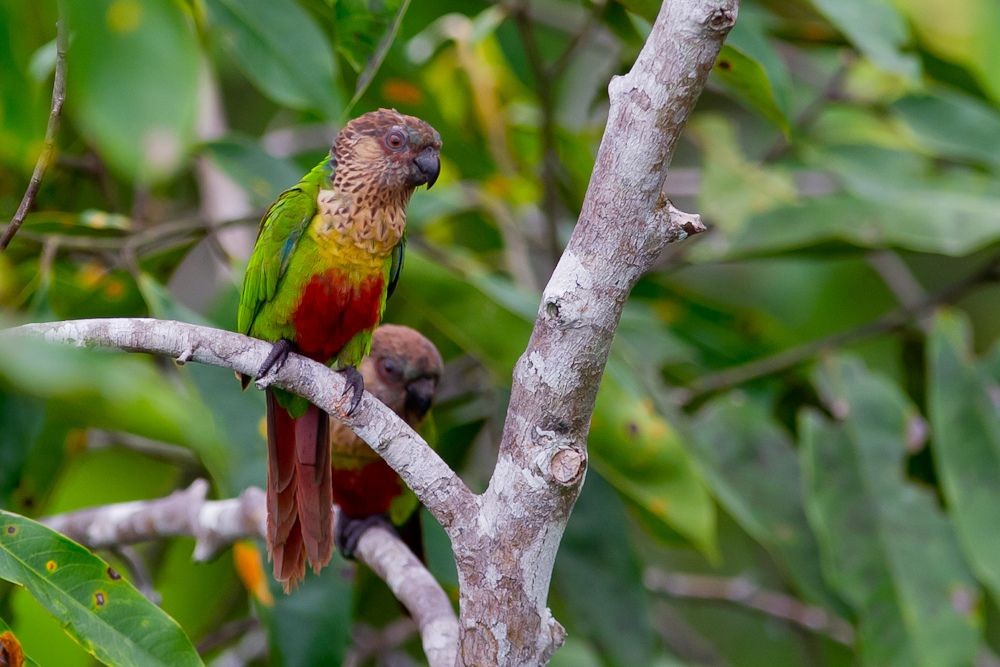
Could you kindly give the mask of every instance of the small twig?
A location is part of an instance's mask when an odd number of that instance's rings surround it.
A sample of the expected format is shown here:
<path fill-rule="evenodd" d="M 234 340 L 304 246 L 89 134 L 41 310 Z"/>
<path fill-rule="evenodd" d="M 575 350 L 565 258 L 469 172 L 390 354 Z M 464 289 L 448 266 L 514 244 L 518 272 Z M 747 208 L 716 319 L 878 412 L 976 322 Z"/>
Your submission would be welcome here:
<path fill-rule="evenodd" d="M 116 545 L 111 550 L 126 566 L 131 576 L 133 585 L 148 599 L 155 604 L 161 604 L 162 596 L 155 590 L 151 574 L 144 558 L 135 548 L 129 545 Z"/>
<path fill-rule="evenodd" d="M 353 645 L 344 659 L 343 667 L 360 667 L 369 663 L 374 659 L 377 664 L 382 664 L 378 659 L 396 650 L 416 633 L 417 627 L 411 618 L 401 618 L 379 629 L 363 624 L 356 624 L 353 629 Z"/>
<path fill-rule="evenodd" d="M 867 263 L 874 269 L 896 298 L 899 304 L 905 307 L 913 307 L 926 297 L 926 292 L 909 268 L 896 252 L 886 249 L 878 249 L 873 251 L 866 256 Z M 928 333 L 930 329 L 930 324 L 926 316 L 918 319 L 918 325 L 924 333 Z"/>
<path fill-rule="evenodd" d="M 809 605 L 791 596 L 763 589 L 745 577 L 732 578 L 692 574 L 672 573 L 651 569 L 646 572 L 644 579 L 646 587 L 652 591 L 675 597 L 702 600 L 720 600 L 734 603 L 789 622 L 812 631 L 824 634 L 838 642 L 847 645 L 854 644 L 855 632 L 850 623 L 820 607 Z"/>
<path fill-rule="evenodd" d="M 56 26 L 57 30 L 56 42 L 57 50 L 51 107 L 42 150 L 37 161 L 26 191 L 11 221 L 0 238 L 0 252 L 5 250 L 23 223 L 28 212 L 33 205 L 45 172 L 53 159 L 56 135 L 58 131 L 61 111 L 65 99 L 66 79 L 66 60 L 67 42 L 65 13 L 60 3 L 60 11 Z"/>
<path fill-rule="evenodd" d="M 202 468 L 199 458 L 188 448 L 168 443 L 161 442 L 130 434 L 118 432 L 110 432 L 95 429 L 88 431 L 87 443 L 89 448 L 98 449 L 113 447 L 121 447 L 144 455 L 154 459 L 189 468 Z"/>
<path fill-rule="evenodd" d="M 223 624 L 215 630 L 204 637 L 197 643 L 197 650 L 199 654 L 203 655 L 228 644 L 238 638 L 260 626 L 257 618 L 253 616 L 247 616 Z"/>
<path fill-rule="evenodd" d="M 814 124 L 828 104 L 838 96 L 840 89 L 849 70 L 850 62 L 845 60 L 830 78 L 819 93 L 802 111 L 795 119 L 792 130 L 796 132 L 802 132 Z M 787 153 L 792 146 L 791 142 L 782 135 L 775 144 L 760 158 L 763 163 L 773 162 Z"/>
<path fill-rule="evenodd" d="M 962 279 L 910 305 L 903 305 L 874 320 L 855 328 L 833 334 L 783 351 L 775 354 L 698 378 L 687 387 L 676 392 L 673 399 L 682 404 L 687 404 L 707 394 L 735 387 L 751 380 L 780 372 L 796 366 L 827 350 L 837 348 L 902 327 L 915 317 L 919 318 L 938 306 L 954 301 L 981 284 L 996 279 L 1000 268 L 1000 254 L 987 261 L 985 265 Z"/>
<path fill-rule="evenodd" d="M 210 663 L 211 667 L 245 667 L 251 664 L 255 664 L 263 657 L 267 655 L 268 647 L 267 635 L 259 625 L 245 632 L 237 644 L 223 652 Z"/>

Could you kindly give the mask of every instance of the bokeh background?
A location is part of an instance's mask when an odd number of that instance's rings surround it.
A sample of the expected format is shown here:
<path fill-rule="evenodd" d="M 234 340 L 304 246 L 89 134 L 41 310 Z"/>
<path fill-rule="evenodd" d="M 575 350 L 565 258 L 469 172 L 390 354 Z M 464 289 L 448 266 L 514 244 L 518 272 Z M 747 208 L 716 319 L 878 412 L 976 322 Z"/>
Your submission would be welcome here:
<path fill-rule="evenodd" d="M 637 287 L 624 313 L 592 422 L 588 479 L 564 537 L 552 582 L 551 605 L 570 635 L 555 665 L 1000 665 L 1000 349 L 994 344 L 1000 331 L 1000 5 L 993 0 L 746 0 L 677 151 L 665 190 L 680 208 L 701 213 L 711 231 L 670 248 Z M 606 119 L 608 78 L 629 68 L 660 5 L 656 0 L 486 2 L 450 0 L 72 0 L 66 3 L 68 94 L 55 154 L 27 223 L 0 259 L 0 304 L 7 323 L 100 316 L 155 316 L 234 328 L 238 289 L 262 208 L 321 158 L 344 119 L 383 105 L 425 118 L 444 136 L 442 179 L 411 201 L 407 264 L 386 320 L 415 326 L 438 344 L 448 364 L 429 436 L 475 490 L 484 488 L 492 469 L 514 363 L 527 341 L 541 289 L 574 226 Z M 263 400 L 222 370 L 122 354 L 51 351 L 29 354 L 6 343 L 0 349 L 0 507 L 35 517 L 102 503 L 158 497 L 204 476 L 222 498 L 264 481 Z M 205 565 L 192 563 L 190 539 L 172 539 L 105 556 L 154 593 L 211 662 L 247 632 L 261 627 L 270 653 L 255 664 L 327 665 L 379 638 L 366 664 L 420 664 L 419 645 L 411 632 L 392 642 L 375 631 L 399 621 L 400 609 L 378 582 L 341 561 L 270 607 L 247 589 L 230 550 Z M 0 2 L 0 211 L 14 213 L 42 146 L 56 57 L 56 2 Z M 38 664 L 71 667 L 94 662 L 25 590 L 0 583 L 0 612 Z M 430 567 L 454 597 L 456 582 L 445 536 L 427 516 Z"/>

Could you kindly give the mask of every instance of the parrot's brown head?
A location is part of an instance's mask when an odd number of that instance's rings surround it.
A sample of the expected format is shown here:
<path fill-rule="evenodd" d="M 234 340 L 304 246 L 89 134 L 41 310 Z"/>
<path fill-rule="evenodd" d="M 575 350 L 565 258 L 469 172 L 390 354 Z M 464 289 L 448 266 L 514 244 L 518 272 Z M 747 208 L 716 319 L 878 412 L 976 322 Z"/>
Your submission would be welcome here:
<path fill-rule="evenodd" d="M 351 120 L 339 133 L 331 150 L 337 163 L 335 181 L 344 181 L 341 185 L 350 187 L 350 181 L 372 183 L 387 191 L 411 193 L 417 186 L 425 184 L 430 188 L 436 182 L 440 169 L 440 151 L 442 144 L 440 134 L 427 123 L 415 117 L 402 114 L 392 109 L 378 109 Z"/>
<path fill-rule="evenodd" d="M 423 420 L 431 406 L 443 369 L 443 362 L 440 354 L 432 342 L 411 327 L 387 324 L 378 328 L 373 335 L 370 355 L 360 364 L 366 389 L 394 411 L 412 427 L 417 427 Z"/>

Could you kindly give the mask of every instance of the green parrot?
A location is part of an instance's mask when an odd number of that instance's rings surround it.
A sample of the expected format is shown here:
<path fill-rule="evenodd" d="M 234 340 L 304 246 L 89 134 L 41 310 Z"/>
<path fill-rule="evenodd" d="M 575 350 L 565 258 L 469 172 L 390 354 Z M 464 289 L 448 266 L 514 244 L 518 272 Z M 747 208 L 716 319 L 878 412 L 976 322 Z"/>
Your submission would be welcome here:
<path fill-rule="evenodd" d="M 403 261 L 406 206 L 417 185 L 433 186 L 440 169 L 441 135 L 423 120 L 381 108 L 350 121 L 337 135 L 330 153 L 296 185 L 282 193 L 264 215 L 245 275 L 238 313 L 238 329 L 243 333 L 275 344 L 257 374 L 260 378 L 282 363 L 292 350 L 343 372 L 353 394 L 351 412 L 361 400 L 364 382 L 356 367 L 370 351 L 372 333 L 381 321 L 387 299 L 397 282 Z M 267 389 L 268 472 L 267 477 L 267 546 L 275 577 L 288 593 L 304 577 L 306 560 L 317 573 L 332 557 L 332 497 L 328 415 L 301 398 L 277 389 Z"/>

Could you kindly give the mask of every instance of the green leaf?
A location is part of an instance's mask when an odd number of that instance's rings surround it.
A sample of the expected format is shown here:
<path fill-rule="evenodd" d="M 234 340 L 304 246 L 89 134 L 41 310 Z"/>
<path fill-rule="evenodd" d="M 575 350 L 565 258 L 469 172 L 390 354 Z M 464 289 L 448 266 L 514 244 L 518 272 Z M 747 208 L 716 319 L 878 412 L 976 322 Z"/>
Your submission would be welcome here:
<path fill-rule="evenodd" d="M 835 172 L 851 195 L 839 194 L 809 199 L 765 212 L 753 218 L 729 239 L 729 257 L 785 251 L 833 241 L 848 243 L 862 247 L 892 247 L 955 256 L 966 255 L 1000 239 L 1000 193 L 995 180 L 969 169 L 954 168 L 946 172 L 937 170 L 922 156 L 869 146 L 842 146 L 809 153 L 808 160 L 817 167 Z"/>
<path fill-rule="evenodd" d="M 995 597 L 1000 600 L 1000 533 L 996 529 L 997 518 L 1000 514 L 1000 498 L 996 493 L 1000 470 L 1000 384 L 988 373 L 988 369 L 973 362 L 970 342 L 971 330 L 967 318 L 955 312 L 941 313 L 936 319 L 927 350 L 929 372 L 928 399 L 933 437 L 933 453 L 961 545 L 979 579 L 988 586 Z"/>
<path fill-rule="evenodd" d="M 203 146 L 210 157 L 220 169 L 248 192 L 254 205 L 260 207 L 268 206 L 279 194 L 299 181 L 304 171 L 288 160 L 275 157 L 263 150 L 257 142 L 245 137 L 231 136 L 226 139 L 207 143 Z"/>
<path fill-rule="evenodd" d="M 628 10 L 647 20 L 652 22 L 657 16 L 662 3 L 658 0 L 619 0 L 619 4 L 623 6 Z"/>
<path fill-rule="evenodd" d="M 86 138 L 95 144 L 108 164 L 124 178 L 142 183 L 161 180 L 173 174 L 182 164 L 192 144 L 194 136 L 199 60 L 196 36 L 179 3 L 169 0 L 94 0 L 94 2 L 67 2 L 69 24 L 73 34 L 67 58 L 69 109 Z"/>
<path fill-rule="evenodd" d="M 920 64 L 915 56 L 903 53 L 902 49 L 908 43 L 910 36 L 906 22 L 893 5 L 891 0 L 812 0 L 812 4 L 863 53 L 877 65 L 884 69 L 902 74 L 914 80 L 920 73 Z"/>
<path fill-rule="evenodd" d="M 41 234 L 55 234 L 75 236 L 120 236 L 125 232 L 132 229 L 132 220 L 126 216 L 93 209 L 86 209 L 77 213 L 70 213 L 50 211 L 29 214 L 25 219 L 23 226 L 23 230 Z"/>
<path fill-rule="evenodd" d="M 285 667 L 311 667 L 317 665 L 342 665 L 350 637 L 352 618 L 352 583 L 343 572 L 348 566 L 338 554 L 334 554 L 332 562 L 317 576 L 308 576 L 293 594 L 286 595 L 272 582 L 275 604 L 270 608 L 258 606 L 258 611 L 268 628 L 272 660 Z"/>
<path fill-rule="evenodd" d="M 327 40 L 313 18 L 293 0 L 207 0 L 208 15 L 222 45 L 248 78 L 266 95 L 281 105 L 314 111 L 326 118 L 337 118 L 344 107 L 344 101 L 337 83 L 336 63 Z"/>
<path fill-rule="evenodd" d="M 641 562 L 630 543 L 626 529 L 627 517 L 624 506 L 611 487 L 599 476 L 591 473 L 586 480 L 562 539 L 553 573 L 553 585 L 566 604 L 565 614 L 570 632 L 591 638 L 611 664 L 626 665 L 650 665 L 655 642 L 647 596 L 643 585 Z"/>
<path fill-rule="evenodd" d="M 654 517 L 713 559 L 716 555 L 716 523 L 715 508 L 707 489 L 699 476 L 678 432 L 654 407 L 654 402 L 628 381 L 629 370 L 612 360 L 602 381 L 588 439 L 592 466 L 613 485 L 622 496 L 643 510 L 646 519 Z"/>
<path fill-rule="evenodd" d="M 938 0 L 895 0 L 896 8 L 909 19 L 922 43 L 942 58 L 965 67 L 975 75 L 979 83 L 995 102 L 1000 102 L 1000 69 L 996 66 L 1000 59 L 1000 42 L 995 38 L 1000 24 L 1000 4 L 993 0 L 965 0 L 956 3 L 942 2 Z"/>
<path fill-rule="evenodd" d="M 0 431 L 0 507 L 9 507 L 12 494 L 19 486 L 24 469 L 37 438 L 42 429 L 44 406 L 39 402 L 17 394 L 0 392 L 0 423 L 3 427 Z"/>
<path fill-rule="evenodd" d="M 933 94 L 915 94 L 900 99 L 892 105 L 892 110 L 913 134 L 917 142 L 927 149 L 943 156 L 1000 165 L 1000 114 L 992 107 L 974 98 L 954 92 L 937 91 Z"/>
<path fill-rule="evenodd" d="M 63 345 L 49 344 L 36 339 L 12 338 L 0 346 L 0 379 L 27 395 L 51 401 L 60 408 L 62 418 L 75 424 L 130 432 L 157 440 L 191 446 L 214 474 L 224 472 L 213 468 L 221 445 L 211 415 L 200 401 L 194 400 L 191 393 L 165 380 L 147 358 L 104 351 L 82 350 Z"/>
<path fill-rule="evenodd" d="M 43 144 L 47 114 L 47 98 L 43 98 L 40 87 L 34 84 L 25 72 L 26 35 L 23 27 L 25 23 L 31 20 L 29 3 L 0 3 L 0 71 L 4 72 L 0 80 L 0 160 L 27 174 L 31 172 Z M 51 87 L 47 88 L 46 94 L 51 93 Z"/>
<path fill-rule="evenodd" d="M 201 659 L 177 623 L 146 598 L 103 561 L 81 546 L 35 522 L 15 514 L 0 510 L 0 578 L 25 586 L 45 607 L 63 623 L 67 633 L 98 659 L 109 665 L 165 666 L 202 665 Z"/>
<path fill-rule="evenodd" d="M 969 665 L 976 653 L 978 640 L 978 590 L 962 559 L 952 528 L 930 494 L 905 481 L 902 472 L 907 436 L 918 414 L 894 386 L 869 372 L 858 362 L 838 357 L 826 363 L 816 377 L 817 389 L 838 421 L 832 422 L 809 410 L 802 413 L 801 425 L 807 513 L 820 544 L 825 574 L 858 614 L 862 662 L 880 667 Z"/>
<path fill-rule="evenodd" d="M 693 436 L 690 449 L 717 499 L 748 534 L 762 544 L 783 567 L 786 575 L 793 580 L 802 594 L 811 601 L 835 606 L 839 604 L 824 583 L 819 566 L 819 548 L 807 522 L 801 488 L 801 469 L 790 437 L 766 412 L 764 407 L 751 402 L 741 392 L 732 392 L 709 403 L 701 409 L 688 430 Z"/>
<path fill-rule="evenodd" d="M 701 114 L 690 123 L 688 131 L 701 148 L 703 160 L 702 183 L 699 204 L 703 214 L 729 234 L 741 229 L 751 216 L 795 200 L 796 190 L 791 176 L 783 170 L 751 162 L 743 155 L 733 122 L 718 114 Z"/>
<path fill-rule="evenodd" d="M 758 112 L 766 119 L 773 123 L 787 135 L 790 131 L 785 102 L 777 93 L 767 71 L 759 62 L 739 48 L 730 44 L 724 44 L 712 71 L 712 79 L 743 105 Z"/>

